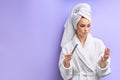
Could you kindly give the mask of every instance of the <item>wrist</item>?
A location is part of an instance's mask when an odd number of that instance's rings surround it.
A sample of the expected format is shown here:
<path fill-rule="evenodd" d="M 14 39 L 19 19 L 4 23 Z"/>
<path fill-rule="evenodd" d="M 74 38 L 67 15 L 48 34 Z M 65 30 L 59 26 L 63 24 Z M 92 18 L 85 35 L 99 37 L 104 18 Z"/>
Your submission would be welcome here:
<path fill-rule="evenodd" d="M 100 66 L 101 68 L 105 68 L 106 66 L 106 62 L 100 62 Z"/>

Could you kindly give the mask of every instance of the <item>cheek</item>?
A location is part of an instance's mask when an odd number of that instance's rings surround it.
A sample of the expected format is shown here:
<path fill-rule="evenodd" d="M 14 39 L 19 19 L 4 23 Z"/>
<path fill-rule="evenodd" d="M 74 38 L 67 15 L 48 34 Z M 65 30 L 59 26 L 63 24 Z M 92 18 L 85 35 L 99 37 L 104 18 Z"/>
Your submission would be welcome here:
<path fill-rule="evenodd" d="M 89 32 L 91 28 L 89 28 L 88 30 Z"/>
<path fill-rule="evenodd" d="M 84 31 L 81 29 L 77 29 L 77 33 L 80 34 Z"/>
<path fill-rule="evenodd" d="M 79 34 L 81 30 L 78 28 L 77 31 Z"/>
<path fill-rule="evenodd" d="M 84 29 L 80 28 L 79 31 L 80 32 L 84 32 Z"/>
<path fill-rule="evenodd" d="M 82 28 L 78 27 L 78 29 L 77 27 L 78 31 L 82 31 Z"/>
<path fill-rule="evenodd" d="M 88 31 L 90 31 L 90 28 L 85 29 Z"/>

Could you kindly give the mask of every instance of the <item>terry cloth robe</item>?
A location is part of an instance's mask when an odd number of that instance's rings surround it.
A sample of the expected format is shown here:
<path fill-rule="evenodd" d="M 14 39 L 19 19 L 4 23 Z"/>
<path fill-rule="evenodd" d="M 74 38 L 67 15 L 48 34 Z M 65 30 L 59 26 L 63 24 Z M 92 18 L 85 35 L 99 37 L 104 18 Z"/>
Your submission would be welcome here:
<path fill-rule="evenodd" d="M 108 75 L 111 71 L 110 66 L 110 59 L 109 57 L 107 61 L 106 65 L 107 64 L 105 68 L 101 68 L 99 64 L 100 59 L 104 54 L 105 46 L 101 40 L 96 38 L 94 38 L 90 35 L 92 34 L 88 34 L 87 38 L 85 42 L 84 46 L 83 48 L 79 40 L 76 35 L 73 38 L 73 39 L 63 46 L 62 49 L 60 56 L 59 62 L 59 66 L 60 72 L 64 80 L 100 80 L 100 76 L 101 77 Z M 63 61 L 65 57 L 63 57 L 67 54 L 70 54 L 75 46 L 77 43 L 78 45 L 73 54 L 72 58 L 70 62 L 70 66 L 69 68 L 65 68 L 63 62 Z"/>

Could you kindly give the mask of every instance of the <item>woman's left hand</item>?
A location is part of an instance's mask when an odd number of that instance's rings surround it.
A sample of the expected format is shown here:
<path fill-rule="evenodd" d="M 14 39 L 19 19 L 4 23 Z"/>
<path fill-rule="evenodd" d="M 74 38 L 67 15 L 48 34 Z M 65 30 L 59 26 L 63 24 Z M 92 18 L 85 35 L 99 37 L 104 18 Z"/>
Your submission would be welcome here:
<path fill-rule="evenodd" d="M 101 56 L 100 62 L 100 66 L 101 68 L 105 68 L 106 66 L 106 62 L 110 55 L 110 49 L 108 48 L 106 48 L 104 52 L 104 56 Z"/>

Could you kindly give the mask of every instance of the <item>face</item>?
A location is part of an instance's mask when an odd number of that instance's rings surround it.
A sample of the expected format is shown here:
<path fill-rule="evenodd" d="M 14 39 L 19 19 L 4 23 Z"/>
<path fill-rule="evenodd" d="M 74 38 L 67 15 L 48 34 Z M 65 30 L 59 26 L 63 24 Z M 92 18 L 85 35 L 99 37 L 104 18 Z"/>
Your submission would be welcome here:
<path fill-rule="evenodd" d="M 77 29 L 76 32 L 79 37 L 87 37 L 88 34 L 90 30 L 90 21 L 89 20 L 85 18 L 81 18 L 77 25 Z"/>

